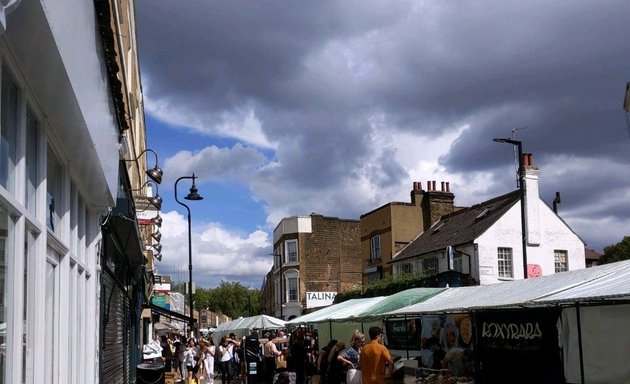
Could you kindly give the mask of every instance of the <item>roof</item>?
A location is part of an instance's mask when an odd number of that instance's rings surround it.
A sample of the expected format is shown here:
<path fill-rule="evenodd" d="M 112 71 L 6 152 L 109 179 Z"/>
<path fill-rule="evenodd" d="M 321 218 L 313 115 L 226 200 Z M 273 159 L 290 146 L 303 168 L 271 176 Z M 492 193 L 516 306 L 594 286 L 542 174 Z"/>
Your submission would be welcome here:
<path fill-rule="evenodd" d="M 444 288 L 411 288 L 389 296 L 382 296 L 370 298 L 351 299 L 290 320 L 287 324 L 299 324 L 314 323 L 332 321 L 348 321 L 355 320 L 364 322 L 382 318 L 385 313 L 423 301 L 438 294 L 444 290 Z"/>
<path fill-rule="evenodd" d="M 448 313 L 467 312 L 473 310 L 542 307 L 571 304 L 603 303 L 619 300 L 630 301 L 630 284 L 626 283 L 630 280 L 630 260 L 620 262 L 529 279 L 506 282 L 488 285 L 453 288 L 446 289 L 442 292 L 422 302 L 389 312 L 389 316 L 434 313 Z"/>
<path fill-rule="evenodd" d="M 595 260 L 595 261 L 600 259 L 602 255 L 591 249 L 585 249 L 585 258 L 588 260 Z"/>
<path fill-rule="evenodd" d="M 444 249 L 448 246 L 454 246 L 471 243 L 480 236 L 500 218 L 515 204 L 519 201 L 519 189 L 473 206 L 469 208 L 462 209 L 441 217 L 433 226 L 421 234 L 397 254 L 391 262 L 392 263 Z"/>
<path fill-rule="evenodd" d="M 411 288 L 386 297 L 382 300 L 375 303 L 361 312 L 351 317 L 356 320 L 368 321 L 373 319 L 382 317 L 381 315 L 400 308 L 403 308 L 416 303 L 422 302 L 442 292 L 446 288 Z"/>
<path fill-rule="evenodd" d="M 292 325 L 314 323 L 328 321 L 344 321 L 356 314 L 364 311 L 385 298 L 383 295 L 378 297 L 353 299 L 349 300 L 323 308 L 314 312 L 300 316 L 288 321 L 286 325 Z"/>

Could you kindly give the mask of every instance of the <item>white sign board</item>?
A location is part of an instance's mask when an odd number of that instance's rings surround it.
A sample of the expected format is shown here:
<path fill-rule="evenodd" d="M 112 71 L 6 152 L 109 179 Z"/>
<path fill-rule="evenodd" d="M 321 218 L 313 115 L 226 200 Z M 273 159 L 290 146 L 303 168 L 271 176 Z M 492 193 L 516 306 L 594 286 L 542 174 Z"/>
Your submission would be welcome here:
<path fill-rule="evenodd" d="M 155 285 L 154 283 L 153 289 L 154 293 L 159 293 L 170 292 L 171 290 L 171 284 L 169 283 L 156 283 Z"/>
<path fill-rule="evenodd" d="M 331 305 L 333 303 L 336 296 L 337 292 L 306 292 L 306 308 L 313 308 L 327 306 Z"/>

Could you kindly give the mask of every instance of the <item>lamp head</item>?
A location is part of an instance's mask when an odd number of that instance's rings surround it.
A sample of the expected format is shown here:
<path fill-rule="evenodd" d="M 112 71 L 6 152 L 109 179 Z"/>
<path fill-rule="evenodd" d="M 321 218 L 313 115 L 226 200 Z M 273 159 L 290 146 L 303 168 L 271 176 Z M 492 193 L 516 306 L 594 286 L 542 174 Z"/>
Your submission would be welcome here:
<path fill-rule="evenodd" d="M 159 194 L 155 194 L 157 195 L 152 197 L 147 197 L 147 200 L 154 206 L 159 210 L 161 210 L 161 206 L 163 201 L 161 197 Z"/>
<path fill-rule="evenodd" d="M 196 201 L 201 200 L 204 198 L 202 196 L 198 194 L 198 190 L 195 185 L 195 181 L 196 177 L 193 172 L 192 179 L 193 181 L 190 189 L 190 193 L 184 198 L 187 200 Z"/>
<path fill-rule="evenodd" d="M 152 180 L 158 184 L 160 184 L 162 180 L 163 172 L 161 168 L 156 164 L 153 168 L 146 171 L 147 176 Z"/>
<path fill-rule="evenodd" d="M 160 242 L 162 236 L 159 230 L 154 233 L 151 234 L 151 236 L 155 241 Z"/>
<path fill-rule="evenodd" d="M 514 145 L 520 145 L 521 143 L 521 141 L 511 139 L 503 138 L 494 138 L 493 141 L 495 142 L 502 143 L 506 143 Z"/>
<path fill-rule="evenodd" d="M 151 219 L 151 222 L 159 228 L 162 224 L 162 220 L 163 221 L 161 217 L 158 212 L 158 215 L 155 217 Z"/>
<path fill-rule="evenodd" d="M 190 189 L 190 193 L 184 198 L 187 200 L 196 201 L 201 200 L 204 198 L 202 196 L 198 194 L 198 190 L 194 184 L 193 184 L 191 188 Z"/>
<path fill-rule="evenodd" d="M 152 246 L 159 254 L 161 251 L 162 247 L 160 243 L 158 243 Z"/>
<path fill-rule="evenodd" d="M 157 253 L 156 255 L 155 253 L 153 257 L 157 259 L 159 261 L 163 260 L 162 259 L 162 257 L 161 253 Z"/>

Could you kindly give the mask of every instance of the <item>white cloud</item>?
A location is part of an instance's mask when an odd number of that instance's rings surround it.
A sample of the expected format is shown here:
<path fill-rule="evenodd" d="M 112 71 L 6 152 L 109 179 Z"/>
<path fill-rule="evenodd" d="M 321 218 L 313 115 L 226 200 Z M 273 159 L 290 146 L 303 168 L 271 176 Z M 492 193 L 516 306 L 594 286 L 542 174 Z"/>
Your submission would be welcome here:
<path fill-rule="evenodd" d="M 192 226 L 192 247 L 193 278 L 198 286 L 207 288 L 217 286 L 222 280 L 229 281 L 237 280 L 257 288 L 262 278 L 271 268 L 272 260 L 267 254 L 271 246 L 269 236 L 265 231 L 256 230 L 248 234 L 227 230 L 217 223 L 203 223 Z M 188 252 L 188 225 L 187 218 L 175 211 L 162 212 L 163 222 L 161 229 L 162 235 L 162 261 L 157 263 L 160 273 L 172 274 L 176 279 L 180 274 L 184 281 L 188 280 L 187 272 L 189 263 Z"/>

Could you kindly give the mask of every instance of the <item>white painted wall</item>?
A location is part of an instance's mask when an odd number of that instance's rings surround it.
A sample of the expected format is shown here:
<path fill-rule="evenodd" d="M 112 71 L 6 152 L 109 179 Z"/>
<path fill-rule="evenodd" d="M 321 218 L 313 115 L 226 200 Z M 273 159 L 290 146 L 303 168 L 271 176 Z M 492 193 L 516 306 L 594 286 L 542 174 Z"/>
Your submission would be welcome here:
<path fill-rule="evenodd" d="M 585 255 L 583 242 L 543 202 L 537 199 L 539 210 L 538 229 L 540 244 L 536 246 L 527 246 L 527 264 L 538 264 L 542 269 L 543 275 L 555 274 L 554 255 L 554 250 L 566 250 L 569 258 L 569 270 L 585 268 Z M 514 279 L 523 279 L 523 268 L 520 205 L 518 202 L 501 218 L 481 236 L 477 240 L 479 258 L 480 284 L 492 284 L 500 281 L 498 276 L 497 247 L 512 247 L 514 264 Z M 530 231 L 535 229 L 530 224 Z"/>
<path fill-rule="evenodd" d="M 111 99 L 105 67 L 102 58 L 103 52 L 97 30 L 93 2 L 81 0 L 45 0 L 41 1 L 23 1 L 7 18 L 7 31 L 1 36 L 13 50 L 18 71 L 28 83 L 31 94 L 40 108 L 44 122 L 51 135 L 51 139 L 57 142 L 62 153 L 64 163 L 72 163 L 71 172 L 90 204 L 104 208 L 114 204 L 118 182 L 119 135 L 113 110 L 110 103 Z"/>

